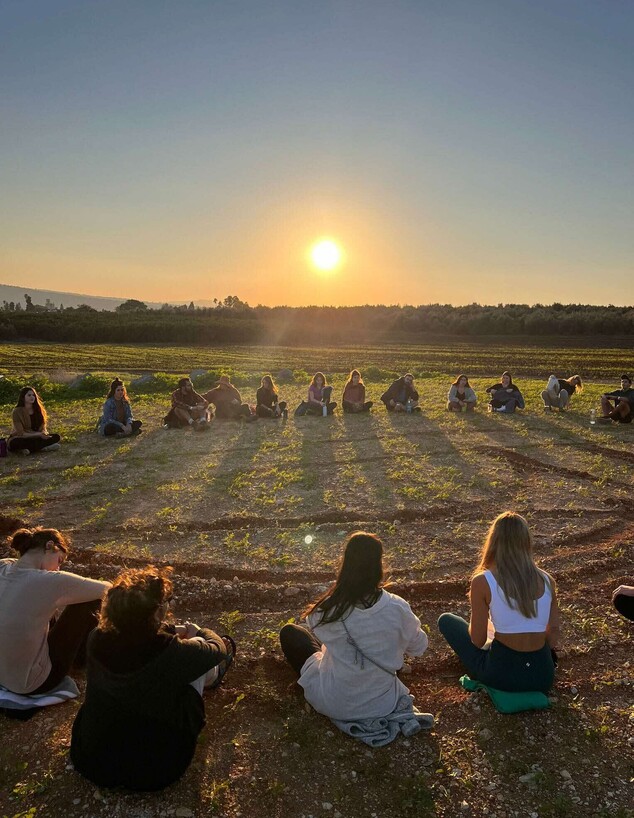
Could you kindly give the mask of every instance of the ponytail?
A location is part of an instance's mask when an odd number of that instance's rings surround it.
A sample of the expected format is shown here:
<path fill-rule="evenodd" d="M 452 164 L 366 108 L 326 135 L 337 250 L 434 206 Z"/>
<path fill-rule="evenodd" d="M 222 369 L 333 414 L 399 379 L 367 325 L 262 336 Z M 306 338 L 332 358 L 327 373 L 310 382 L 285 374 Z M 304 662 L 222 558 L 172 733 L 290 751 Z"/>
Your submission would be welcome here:
<path fill-rule="evenodd" d="M 32 529 L 22 528 L 15 532 L 10 541 L 11 548 L 17 552 L 21 556 L 32 550 L 37 549 L 45 550 L 47 543 L 52 541 L 58 549 L 67 554 L 69 549 L 69 542 L 57 529 L 37 527 Z"/>

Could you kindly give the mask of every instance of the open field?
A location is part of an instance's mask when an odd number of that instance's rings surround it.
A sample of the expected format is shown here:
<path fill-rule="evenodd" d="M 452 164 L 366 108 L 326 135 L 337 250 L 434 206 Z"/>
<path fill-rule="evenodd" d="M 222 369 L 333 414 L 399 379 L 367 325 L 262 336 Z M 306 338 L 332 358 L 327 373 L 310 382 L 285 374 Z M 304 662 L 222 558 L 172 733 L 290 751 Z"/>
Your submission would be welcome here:
<path fill-rule="evenodd" d="M 131 395 L 136 415 L 144 421 L 144 434 L 131 440 L 105 440 L 92 433 L 102 399 L 51 400 L 49 427 L 64 437 L 61 452 L 0 461 L 1 521 L 6 533 L 20 522 L 52 525 L 71 532 L 74 548 L 69 570 L 112 579 L 121 566 L 165 561 L 174 565 L 179 615 L 236 634 L 240 656 L 222 689 L 207 697 L 208 723 L 192 766 L 180 782 L 157 797 L 101 792 L 67 768 L 70 728 L 79 703 L 53 708 L 24 724 L 0 720 L 0 817 L 54 818 L 95 815 L 137 818 L 182 815 L 372 818 L 442 816 L 632 818 L 634 739 L 633 629 L 610 608 L 611 589 L 632 578 L 634 559 L 634 427 L 588 429 L 588 410 L 632 363 L 624 351 L 484 346 L 301 350 L 251 348 L 183 349 L 152 347 L 68 347 L 40 344 L 0 348 L 0 372 L 14 376 L 53 371 L 187 372 L 196 367 L 227 368 L 240 372 L 323 369 L 332 374 L 338 400 L 346 371 L 351 365 L 417 373 L 423 416 L 390 417 L 377 405 L 369 416 L 294 419 L 241 424 L 215 421 L 206 435 L 160 429 L 167 395 Z M 405 680 L 421 708 L 438 716 L 434 730 L 374 751 L 341 735 L 326 719 L 306 709 L 277 646 L 277 631 L 332 579 L 344 536 L 359 527 L 377 532 L 384 539 L 394 591 L 406 597 L 430 631 L 430 651 L 410 664 Z M 541 565 L 557 579 L 564 620 L 564 644 L 550 711 L 514 716 L 499 716 L 484 696 L 464 694 L 456 682 L 462 670 L 436 631 L 437 616 L 448 609 L 466 616 L 468 579 L 489 521 L 507 507 L 525 514 L 532 525 Z M 510 417 L 487 415 L 482 405 L 473 417 L 446 413 L 445 393 L 457 370 L 471 373 L 478 396 L 509 365 L 526 396 L 528 411 Z M 552 369 L 563 375 L 578 371 L 592 379 L 567 413 L 542 414 L 539 393 Z M 292 408 L 305 395 L 303 383 L 280 388 Z M 387 383 L 368 383 L 369 398 L 377 401 Z M 11 405 L 0 406 L 0 429 L 9 424 Z M 243 399 L 253 400 L 253 388 L 243 388 Z"/>

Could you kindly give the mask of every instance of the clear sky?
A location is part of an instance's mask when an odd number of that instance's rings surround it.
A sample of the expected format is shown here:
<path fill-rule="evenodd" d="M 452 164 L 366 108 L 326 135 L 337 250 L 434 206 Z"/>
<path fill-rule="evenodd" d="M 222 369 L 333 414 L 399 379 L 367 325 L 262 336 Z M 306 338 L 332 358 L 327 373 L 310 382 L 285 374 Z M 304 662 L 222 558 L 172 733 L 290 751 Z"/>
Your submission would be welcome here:
<path fill-rule="evenodd" d="M 634 303 L 634 4 L 618 0 L 229 0 L 0 0 L 0 279 L 1 283 L 159 301 L 203 300 L 233 294 L 253 304 L 580 302 L 626 304 Z M 331 273 L 317 272 L 306 258 L 311 244 L 325 235 L 340 243 L 345 263 Z"/>

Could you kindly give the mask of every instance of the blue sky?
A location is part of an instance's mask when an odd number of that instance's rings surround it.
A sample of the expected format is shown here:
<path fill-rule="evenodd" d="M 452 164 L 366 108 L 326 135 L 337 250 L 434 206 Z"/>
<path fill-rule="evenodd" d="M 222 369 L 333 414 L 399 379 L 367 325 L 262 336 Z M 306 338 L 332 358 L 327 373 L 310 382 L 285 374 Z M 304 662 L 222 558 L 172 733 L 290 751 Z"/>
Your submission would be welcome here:
<path fill-rule="evenodd" d="M 235 294 L 252 303 L 304 303 L 553 302 L 632 303 L 634 172 L 633 160 L 634 8 L 630 3 L 498 0 L 391 2 L 66 2 L 0 2 L 0 282 L 154 300 L 197 300 Z M 306 260 L 311 242 L 327 234 L 342 245 L 346 263 L 328 275 L 315 271 Z"/>

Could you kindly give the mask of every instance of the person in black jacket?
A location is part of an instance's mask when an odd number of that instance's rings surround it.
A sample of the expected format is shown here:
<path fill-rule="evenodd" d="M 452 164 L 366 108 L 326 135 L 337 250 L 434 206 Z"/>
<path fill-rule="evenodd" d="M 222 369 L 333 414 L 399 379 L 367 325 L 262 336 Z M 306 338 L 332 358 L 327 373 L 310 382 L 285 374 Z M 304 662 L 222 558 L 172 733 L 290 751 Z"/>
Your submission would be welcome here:
<path fill-rule="evenodd" d="M 500 382 L 489 387 L 484 391 L 489 394 L 491 399 L 488 405 L 489 412 L 514 413 L 516 408 L 525 409 L 525 402 L 521 392 L 517 386 L 513 383 L 510 371 L 504 371 Z"/>
<path fill-rule="evenodd" d="M 419 399 L 419 395 L 413 384 L 414 378 L 411 373 L 407 373 L 395 381 L 381 397 L 381 401 L 385 404 L 387 411 L 404 412 L 420 412 L 421 410 L 418 404 Z"/>
<path fill-rule="evenodd" d="M 188 767 L 193 757 L 198 736 L 205 724 L 205 711 L 202 695 L 205 687 L 217 687 L 233 659 L 235 648 L 232 640 L 193 624 L 169 625 L 164 624 L 172 594 L 171 569 L 160 570 L 151 566 L 145 569 L 126 570 L 116 578 L 104 601 L 99 626 L 88 639 L 86 697 L 72 727 L 71 758 L 76 770 L 98 786 L 113 787 L 122 786 L 132 790 L 147 791 L 162 789 L 177 780 Z"/>
<path fill-rule="evenodd" d="M 279 401 L 278 390 L 271 375 L 264 375 L 261 380 L 261 384 L 256 393 L 256 416 L 266 418 L 278 418 L 282 416 L 288 418 L 287 401 Z"/>

